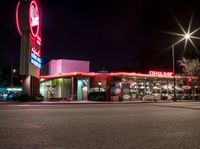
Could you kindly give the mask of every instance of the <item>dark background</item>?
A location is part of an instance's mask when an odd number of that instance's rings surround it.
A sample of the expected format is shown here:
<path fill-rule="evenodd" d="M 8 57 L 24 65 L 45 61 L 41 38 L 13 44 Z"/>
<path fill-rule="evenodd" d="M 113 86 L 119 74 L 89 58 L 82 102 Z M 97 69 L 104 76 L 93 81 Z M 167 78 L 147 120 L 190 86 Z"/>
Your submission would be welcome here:
<path fill-rule="evenodd" d="M 46 62 L 51 59 L 60 59 L 89 60 L 91 63 L 91 71 L 98 71 L 104 69 L 111 71 L 126 71 L 147 72 L 151 69 L 156 70 L 171 71 L 172 67 L 171 48 L 167 49 L 171 44 L 179 39 L 178 37 L 165 34 L 161 31 L 166 31 L 181 32 L 173 17 L 172 13 L 179 19 L 186 30 L 193 10 L 194 10 L 194 19 L 192 29 L 197 29 L 200 25 L 200 2 L 192 0 L 187 1 L 179 0 L 121 0 L 115 0 L 111 1 L 107 0 L 95 0 L 91 1 L 85 0 L 70 0 L 60 1 L 40 0 L 43 10 L 42 38 L 43 42 L 42 51 L 42 57 Z M 16 67 L 19 63 L 20 41 L 20 36 L 17 31 L 15 19 L 15 11 L 18 0 L 5 0 L 0 2 L 0 13 L 1 17 L 0 26 L 0 69 L 2 69 L 7 65 L 14 63 Z M 182 52 L 184 45 L 180 43 L 175 49 L 176 60 L 183 56 L 191 58 L 195 58 L 199 56 L 190 44 L 185 53 Z M 200 41 L 194 40 L 195 44 L 200 48 Z"/>

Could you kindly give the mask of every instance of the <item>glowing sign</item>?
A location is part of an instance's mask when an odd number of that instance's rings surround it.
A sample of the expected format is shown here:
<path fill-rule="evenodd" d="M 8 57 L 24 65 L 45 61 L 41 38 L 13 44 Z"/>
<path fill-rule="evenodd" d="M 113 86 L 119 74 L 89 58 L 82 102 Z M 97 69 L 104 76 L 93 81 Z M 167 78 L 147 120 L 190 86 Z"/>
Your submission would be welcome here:
<path fill-rule="evenodd" d="M 37 55 L 32 52 L 31 53 L 31 57 L 30 55 L 31 59 L 31 61 L 30 59 L 31 64 L 35 65 L 36 67 L 41 68 L 42 62 L 41 58 L 37 56 Z M 33 48 L 32 47 L 32 49 L 33 49 Z"/>
<path fill-rule="evenodd" d="M 172 76 L 173 73 L 172 72 L 168 72 L 156 71 L 149 71 L 149 75 L 154 76 Z"/>
<path fill-rule="evenodd" d="M 40 57 L 41 55 L 40 54 L 40 50 L 37 49 L 33 47 L 31 48 L 31 52 L 35 54 L 36 56 Z"/>
<path fill-rule="evenodd" d="M 19 24 L 19 21 L 18 16 L 19 12 L 20 0 L 17 5 L 16 12 L 16 23 L 19 34 L 22 35 Z"/>
<path fill-rule="evenodd" d="M 22 91 L 22 88 L 7 88 L 7 91 Z"/>
<path fill-rule="evenodd" d="M 37 43 L 40 47 L 41 45 L 41 37 L 37 36 Z"/>
<path fill-rule="evenodd" d="M 35 37 L 38 35 L 39 31 L 39 26 L 40 22 L 39 11 L 37 4 L 35 1 L 31 1 L 29 11 L 29 23 L 32 35 Z"/>

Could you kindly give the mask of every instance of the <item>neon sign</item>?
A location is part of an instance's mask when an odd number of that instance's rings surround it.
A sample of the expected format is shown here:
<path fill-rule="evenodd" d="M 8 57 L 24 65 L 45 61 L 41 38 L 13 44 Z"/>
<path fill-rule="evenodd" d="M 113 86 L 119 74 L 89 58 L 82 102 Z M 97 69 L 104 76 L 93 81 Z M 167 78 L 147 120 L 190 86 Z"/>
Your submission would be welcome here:
<path fill-rule="evenodd" d="M 20 29 L 18 16 L 19 14 L 19 12 L 20 0 L 17 5 L 16 12 L 16 23 L 19 34 L 22 35 L 22 33 Z"/>
<path fill-rule="evenodd" d="M 41 58 L 37 56 L 37 55 L 32 52 L 31 53 L 31 57 L 30 55 L 31 59 L 31 61 L 30 59 L 31 64 L 35 65 L 36 67 L 41 68 L 42 62 Z"/>
<path fill-rule="evenodd" d="M 33 47 L 32 46 L 31 51 L 32 53 L 39 57 L 40 57 L 40 50 L 37 49 Z"/>
<path fill-rule="evenodd" d="M 29 11 L 29 22 L 31 33 L 35 38 L 38 34 L 39 32 L 39 26 L 40 22 L 39 11 L 37 4 L 35 1 L 31 1 Z"/>
<path fill-rule="evenodd" d="M 168 72 L 156 71 L 149 71 L 149 75 L 154 76 L 172 76 L 173 73 L 172 72 Z"/>
<path fill-rule="evenodd" d="M 37 43 L 40 47 L 41 45 L 41 37 L 37 36 Z"/>
<path fill-rule="evenodd" d="M 41 22 L 41 11 L 40 13 L 41 8 L 40 5 L 39 0 L 29 0 L 23 1 L 25 0 L 19 0 L 17 4 L 16 11 L 16 23 L 17 29 L 20 35 L 24 37 L 26 37 L 21 39 L 22 45 L 20 51 L 22 53 L 20 56 L 20 74 L 25 75 L 31 75 L 37 77 L 35 78 L 39 78 L 39 70 L 38 68 L 41 68 L 42 64 L 41 59 L 41 49 L 42 43 Z M 29 63 L 30 64 L 31 64 L 37 67 L 37 68 L 33 67 L 30 67 Z M 35 73 L 36 70 L 38 73 Z"/>

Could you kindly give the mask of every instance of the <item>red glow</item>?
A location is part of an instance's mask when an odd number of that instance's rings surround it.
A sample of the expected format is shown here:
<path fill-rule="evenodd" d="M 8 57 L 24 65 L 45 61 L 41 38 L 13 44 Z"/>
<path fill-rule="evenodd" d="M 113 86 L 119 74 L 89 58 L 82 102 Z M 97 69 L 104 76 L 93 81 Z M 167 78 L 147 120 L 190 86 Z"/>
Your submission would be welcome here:
<path fill-rule="evenodd" d="M 91 77 L 96 75 L 96 73 L 91 73 L 77 72 L 73 72 L 69 73 L 63 73 L 56 75 L 42 76 L 40 76 L 41 79 L 45 79 L 58 78 L 63 77 L 78 76 L 86 76 Z"/>
<path fill-rule="evenodd" d="M 109 72 L 110 76 L 115 76 L 122 77 L 122 76 L 129 77 L 141 77 L 156 78 L 173 78 L 172 74 L 171 76 L 169 75 L 164 76 L 162 75 L 155 75 L 151 74 L 153 75 L 148 74 L 144 74 L 132 72 L 133 73 L 121 72 L 117 72 L 115 73 L 116 72 L 110 73 Z M 190 78 L 192 77 L 188 76 L 175 75 L 177 79 L 180 78 Z"/>
<path fill-rule="evenodd" d="M 41 46 L 41 41 L 37 40 L 37 44 Z"/>
<path fill-rule="evenodd" d="M 37 48 L 32 47 L 31 50 L 36 56 L 40 57 L 40 50 L 35 49 Z"/>
<path fill-rule="evenodd" d="M 37 44 L 41 46 L 41 37 L 37 36 Z"/>
<path fill-rule="evenodd" d="M 22 33 L 19 26 L 19 21 L 18 14 L 20 2 L 20 0 L 17 5 L 16 12 L 16 23 L 19 34 L 22 35 Z"/>
<path fill-rule="evenodd" d="M 41 42 L 41 37 L 39 36 L 37 36 L 37 40 Z"/>
<path fill-rule="evenodd" d="M 29 11 L 29 22 L 32 35 L 35 37 L 38 35 L 39 31 L 40 19 L 39 14 L 39 10 L 36 2 L 33 0 L 32 2 L 31 0 Z"/>
<path fill-rule="evenodd" d="M 123 77 L 121 76 L 128 77 L 138 77 L 155 78 L 167 78 L 171 79 L 174 77 L 172 76 L 161 76 L 146 74 L 136 73 L 118 72 L 115 73 L 115 72 L 105 74 L 99 73 L 92 73 L 76 72 L 72 72 L 70 73 L 63 73 L 56 75 L 40 76 L 41 79 L 47 79 L 58 78 L 63 77 L 80 76 L 84 76 L 88 77 L 101 76 L 103 75 L 106 79 L 107 76 L 116 77 Z M 193 77 L 187 76 L 176 75 L 176 79 L 191 78 Z M 194 76 L 193 78 L 195 79 Z"/>

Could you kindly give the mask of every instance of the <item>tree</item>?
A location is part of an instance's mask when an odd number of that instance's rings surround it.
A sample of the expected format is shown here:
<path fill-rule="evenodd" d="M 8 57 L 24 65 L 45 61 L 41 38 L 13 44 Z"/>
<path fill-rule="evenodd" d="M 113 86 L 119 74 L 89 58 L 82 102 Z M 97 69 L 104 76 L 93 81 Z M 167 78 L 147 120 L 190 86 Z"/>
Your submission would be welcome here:
<path fill-rule="evenodd" d="M 182 67 L 183 74 L 188 75 L 194 77 L 199 77 L 200 75 L 200 64 L 199 59 L 188 59 L 183 57 L 182 59 L 178 61 L 180 66 Z"/>
<path fill-rule="evenodd" d="M 200 64 L 199 59 L 187 59 L 183 57 L 182 59 L 178 61 L 180 66 L 182 67 L 183 74 L 191 76 L 194 79 L 191 79 L 192 91 L 193 99 L 194 97 L 194 95 L 196 91 L 195 90 L 195 86 L 199 86 L 200 80 Z"/>

